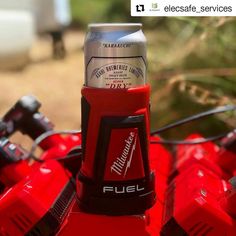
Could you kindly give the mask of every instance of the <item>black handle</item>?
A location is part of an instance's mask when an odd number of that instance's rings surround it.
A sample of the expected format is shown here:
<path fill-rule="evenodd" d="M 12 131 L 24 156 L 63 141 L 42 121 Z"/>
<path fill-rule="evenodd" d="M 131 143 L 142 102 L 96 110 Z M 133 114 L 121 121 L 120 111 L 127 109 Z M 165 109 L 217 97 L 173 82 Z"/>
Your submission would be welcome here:
<path fill-rule="evenodd" d="M 7 137 L 11 135 L 16 131 L 18 130 L 24 134 L 25 134 L 29 135 L 32 139 L 36 139 L 38 136 L 47 131 L 49 131 L 53 129 L 53 124 L 42 114 L 38 111 L 41 106 L 41 104 L 35 97 L 31 95 L 26 95 L 28 96 L 24 96 L 18 100 L 14 106 L 6 113 L 2 119 L 3 123 L 5 123 L 6 127 L 4 131 L 0 132 L 4 134 Z"/>

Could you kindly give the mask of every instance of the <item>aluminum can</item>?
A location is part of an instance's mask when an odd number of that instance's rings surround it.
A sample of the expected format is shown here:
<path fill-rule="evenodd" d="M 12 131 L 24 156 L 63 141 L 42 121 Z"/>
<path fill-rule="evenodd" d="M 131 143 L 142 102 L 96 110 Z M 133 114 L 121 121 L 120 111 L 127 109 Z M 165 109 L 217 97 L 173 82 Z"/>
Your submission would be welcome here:
<path fill-rule="evenodd" d="M 146 85 L 146 39 L 142 31 L 142 24 L 138 23 L 116 23 L 114 24 L 89 24 L 84 46 L 85 54 L 85 86 L 99 88 L 124 89 Z"/>

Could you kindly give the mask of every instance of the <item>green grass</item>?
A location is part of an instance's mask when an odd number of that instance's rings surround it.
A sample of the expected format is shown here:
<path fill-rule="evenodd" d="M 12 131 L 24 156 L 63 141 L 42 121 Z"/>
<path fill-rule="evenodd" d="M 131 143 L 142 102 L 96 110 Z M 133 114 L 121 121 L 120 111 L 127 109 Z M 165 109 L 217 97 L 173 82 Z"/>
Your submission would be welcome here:
<path fill-rule="evenodd" d="M 71 0 L 72 15 L 74 22 L 79 24 L 83 27 L 85 27 L 88 23 L 95 22 L 122 22 L 131 20 L 131 18 L 129 12 L 129 1 L 123 0 L 107 1 L 109 0 Z"/>

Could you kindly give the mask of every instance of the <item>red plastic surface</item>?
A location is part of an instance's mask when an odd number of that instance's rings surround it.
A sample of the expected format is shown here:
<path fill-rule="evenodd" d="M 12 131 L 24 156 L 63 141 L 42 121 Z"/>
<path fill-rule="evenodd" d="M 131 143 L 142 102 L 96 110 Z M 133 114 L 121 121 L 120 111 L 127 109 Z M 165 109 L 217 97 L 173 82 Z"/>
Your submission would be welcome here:
<path fill-rule="evenodd" d="M 217 175 L 222 177 L 226 175 L 224 172 L 217 163 L 217 162 L 219 147 L 215 144 L 211 142 L 206 142 L 206 143 L 194 145 L 180 145 L 177 147 L 176 156 L 176 160 L 175 162 L 173 171 L 177 171 L 180 173 L 185 170 L 189 168 L 192 165 L 197 163 L 202 165 L 206 167 L 216 173 Z M 203 138 L 201 135 L 197 134 L 192 134 L 185 140 L 189 140 Z"/>
<path fill-rule="evenodd" d="M 233 173 L 236 171 L 236 162 L 235 153 L 234 153 L 223 148 L 219 151 L 217 159 L 217 163 L 224 171 L 228 172 L 231 176 L 236 174 Z"/>
<path fill-rule="evenodd" d="M 150 86 L 144 86 L 136 88 L 112 90 L 106 89 L 96 89 L 88 87 L 83 87 L 82 91 L 82 95 L 86 100 L 90 106 L 87 130 L 86 140 L 83 140 L 86 144 L 84 156 L 84 160 L 80 171 L 83 175 L 89 178 L 94 178 L 94 159 L 96 152 L 96 148 L 100 126 L 100 124 L 102 117 L 107 117 L 111 116 L 115 117 L 143 115 L 145 120 L 146 129 L 146 133 L 148 134 L 150 129 L 149 124 L 149 102 Z M 123 140 L 127 137 L 123 134 L 122 134 Z M 146 140 L 149 140 L 149 136 L 146 135 Z M 136 177 L 130 177 L 133 179 Z"/>
<path fill-rule="evenodd" d="M 42 147 L 44 151 L 40 159 L 43 160 L 49 160 L 55 158 L 60 158 L 65 157 L 66 154 L 73 148 L 81 145 L 81 134 L 79 133 L 75 135 L 69 135 L 62 137 L 64 136 L 58 135 L 54 135 L 50 136 L 43 141 L 43 145 L 40 147 Z"/>
<path fill-rule="evenodd" d="M 7 236 L 5 235 L 16 236 L 22 236 L 30 230 L 47 212 L 49 210 L 68 181 L 69 179 L 68 174 L 58 162 L 51 160 L 40 165 L 40 167 L 11 188 L 9 189 L 0 196 L 0 235 Z"/>
<path fill-rule="evenodd" d="M 165 223 L 173 217 L 188 235 L 206 235 L 213 236 L 232 235 L 234 220 L 221 208 L 219 200 L 227 189 L 227 183 L 223 180 L 219 178 L 216 174 L 200 165 L 196 164 L 180 175 L 170 184 L 169 189 L 172 189 L 171 193 L 175 195 L 166 197 L 166 205 L 171 206 L 170 202 L 172 197 L 174 202 L 173 209 L 170 207 L 165 207 Z"/>
<path fill-rule="evenodd" d="M 171 229 L 176 235 L 182 235 L 180 231 L 184 232 L 188 235 L 205 235 L 209 236 L 236 235 L 235 227 L 236 221 L 234 213 L 236 207 L 235 196 L 229 193 L 231 187 L 227 180 L 234 176 L 227 170 L 231 169 L 231 171 L 234 169 L 233 162 L 228 160 L 236 158 L 235 154 L 231 153 L 227 156 L 228 153 L 224 151 L 224 154 L 227 161 L 223 162 L 222 149 L 210 142 L 199 145 L 182 145 L 178 146 L 175 164 L 171 170 L 177 174 L 172 175 L 172 180 L 168 186 L 167 194 L 165 197 L 165 208 L 163 228 L 168 229 L 168 224 L 170 228 L 169 233 L 163 234 L 164 235 L 170 235 Z M 198 135 L 191 135 L 187 140 L 202 137 Z M 222 168 L 227 163 L 232 165 L 228 168 Z"/>
<path fill-rule="evenodd" d="M 13 163 L 2 168 L 1 167 L 0 174 L 0 181 L 7 187 L 11 187 L 20 181 L 24 178 L 31 173 L 32 169 L 28 162 L 29 161 L 22 160 L 16 163 Z"/>
<path fill-rule="evenodd" d="M 111 131 L 111 137 L 108 149 L 108 155 L 107 153 L 108 158 L 105 171 L 104 178 L 105 181 L 114 181 L 112 180 L 123 181 L 125 177 L 130 180 L 133 179 L 137 179 L 145 177 L 144 169 L 142 161 L 142 157 L 140 143 L 137 128 L 126 128 L 122 129 L 115 129 Z M 132 147 L 129 156 L 129 148 Z M 127 137 L 124 143 L 124 136 Z M 123 150 L 121 154 L 121 146 Z M 126 165 L 127 162 L 127 167 Z"/>
<path fill-rule="evenodd" d="M 62 158 L 66 156 L 71 149 L 77 146 L 81 146 L 81 134 L 63 136 L 59 135 L 54 135 L 50 136 L 43 141 L 40 146 L 44 151 L 40 158 L 42 160 L 50 160 L 56 158 Z M 32 162 L 32 160 L 22 160 L 8 165 L 0 169 L 0 178 L 1 184 L 2 182 L 7 189 L 13 186 L 36 170 L 42 164 L 38 162 Z"/>
<path fill-rule="evenodd" d="M 216 168 L 221 150 L 214 149 L 214 144 L 189 146 L 189 145 L 178 147 L 183 151 L 178 153 L 178 160 L 182 161 L 180 170 L 178 175 L 174 176 L 171 182 L 168 182 L 170 172 L 174 170 L 173 158 L 161 145 L 150 144 L 150 168 L 156 172 L 156 182 L 155 187 L 157 195 L 157 202 L 145 215 L 133 216 L 121 216 L 117 217 L 113 216 L 95 215 L 81 212 L 78 208 L 76 201 L 57 235 L 59 236 L 80 235 L 92 236 L 97 235 L 111 236 L 126 235 L 150 236 L 159 235 L 163 226 L 169 219 L 173 217 L 182 229 L 190 235 L 225 236 L 234 236 L 236 233 L 235 206 L 235 193 L 228 184 L 226 180 L 231 177 L 229 173 L 227 178 L 220 174 L 224 172 L 221 165 Z M 23 226 L 26 233 L 42 217 L 49 208 L 63 186 L 68 179 L 67 175 L 59 164 L 55 161 L 48 160 L 63 155 L 74 146 L 81 144 L 80 136 L 74 137 L 67 136 L 68 143 L 63 145 L 57 144 L 49 145 L 42 157 L 47 160 L 39 169 L 35 164 L 35 171 L 22 180 L 12 188 L 0 196 L 0 235 L 20 236 L 24 234 L 16 226 L 12 220 L 12 217 L 27 217 L 31 222 L 27 226 Z M 197 161 L 199 156 L 194 154 L 201 153 L 206 154 L 205 149 L 209 150 L 205 160 Z M 168 201 L 172 203 L 173 208 L 166 204 Z M 235 172 L 235 168 L 231 166 L 230 169 Z M 225 151 L 224 155 L 228 155 Z M 235 158 L 235 154 L 231 153 Z"/>
<path fill-rule="evenodd" d="M 81 235 L 92 236 L 96 235 L 109 236 L 116 236 L 120 235 L 127 236 L 133 235 L 138 236 L 158 235 L 160 231 L 161 227 L 163 208 L 163 203 L 166 189 L 167 185 L 167 180 L 172 160 L 171 155 L 160 145 L 151 145 L 150 150 L 150 165 L 152 169 L 156 171 L 156 181 L 157 201 L 154 207 L 147 211 L 145 215 L 129 216 L 110 216 L 89 214 L 81 212 L 77 205 L 76 201 L 72 210 L 69 214 L 65 223 L 58 234 L 58 236 Z"/>

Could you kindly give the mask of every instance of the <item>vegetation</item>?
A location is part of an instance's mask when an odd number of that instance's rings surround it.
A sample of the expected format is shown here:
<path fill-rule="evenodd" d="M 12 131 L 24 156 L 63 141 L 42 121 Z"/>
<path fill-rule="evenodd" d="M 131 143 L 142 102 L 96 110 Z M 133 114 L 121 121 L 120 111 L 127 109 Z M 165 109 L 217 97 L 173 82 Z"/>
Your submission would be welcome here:
<path fill-rule="evenodd" d="M 94 22 L 142 22 L 144 26 L 144 30 L 148 40 L 149 81 L 152 86 L 152 128 L 158 127 L 180 118 L 217 106 L 228 104 L 236 104 L 236 45 L 235 41 L 236 35 L 236 18 L 230 17 L 182 17 L 174 18 L 146 17 L 140 18 L 134 17 L 130 17 L 130 1 L 124 0 L 115 0 L 111 1 L 101 0 L 71 0 L 74 23 L 82 28 L 86 27 L 87 23 Z M 183 137 L 191 132 L 201 132 L 206 135 L 212 135 L 236 126 L 235 112 L 225 113 L 178 129 L 167 132 L 167 137 Z"/>
<path fill-rule="evenodd" d="M 236 35 L 235 24 L 235 18 L 195 18 L 186 17 L 182 18 L 166 18 L 162 25 L 155 27 L 156 31 L 149 36 L 149 66 L 151 77 L 151 82 L 153 89 L 153 104 L 157 104 L 153 108 L 153 118 L 153 127 L 162 125 L 171 121 L 217 106 L 229 104 L 236 104 L 236 46 L 234 39 Z M 182 132 L 170 131 L 168 136 L 183 136 L 190 132 L 200 132 L 206 135 L 215 134 L 230 128 L 235 127 L 236 121 L 235 117 L 236 113 L 233 112 L 209 118 L 206 120 L 189 125 L 185 128 L 177 129 Z"/>

